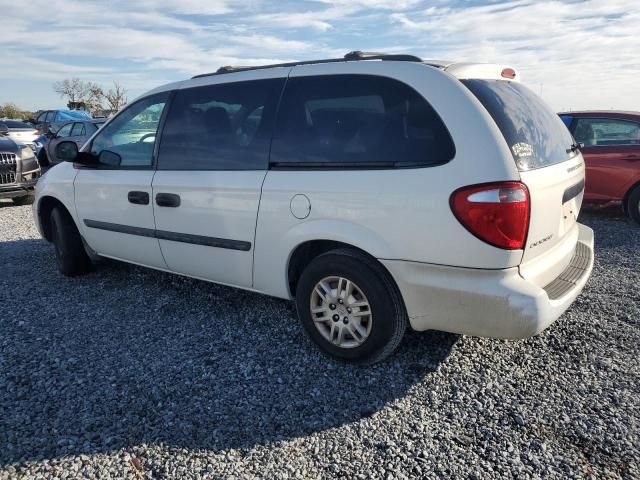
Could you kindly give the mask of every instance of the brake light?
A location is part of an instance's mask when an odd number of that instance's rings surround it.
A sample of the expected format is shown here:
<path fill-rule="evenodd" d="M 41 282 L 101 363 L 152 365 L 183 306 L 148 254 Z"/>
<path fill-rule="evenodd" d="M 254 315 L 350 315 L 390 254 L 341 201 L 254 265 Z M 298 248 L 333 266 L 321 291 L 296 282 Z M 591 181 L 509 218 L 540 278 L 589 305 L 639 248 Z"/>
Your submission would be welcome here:
<path fill-rule="evenodd" d="M 471 233 L 483 241 L 499 248 L 513 250 L 524 248 L 529 225 L 530 205 L 529 192 L 525 185 L 519 182 L 508 181 L 460 188 L 453 193 L 450 199 L 451 208 L 458 221 Z"/>
<path fill-rule="evenodd" d="M 501 72 L 501 76 L 505 78 L 511 79 L 515 79 L 516 75 L 516 73 L 514 69 L 510 68 L 504 68 Z"/>

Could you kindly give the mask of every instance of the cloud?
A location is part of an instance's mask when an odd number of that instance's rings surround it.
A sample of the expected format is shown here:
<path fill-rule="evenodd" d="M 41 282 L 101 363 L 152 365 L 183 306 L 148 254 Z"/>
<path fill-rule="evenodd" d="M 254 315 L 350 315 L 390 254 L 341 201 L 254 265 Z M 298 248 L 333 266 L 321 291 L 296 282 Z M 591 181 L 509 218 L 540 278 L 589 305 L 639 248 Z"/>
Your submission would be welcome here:
<path fill-rule="evenodd" d="M 507 63 L 519 67 L 525 81 L 557 108 L 619 107 L 640 109 L 640 97 L 636 92 L 640 69 L 640 38 L 636 33 L 640 20 L 640 6 L 619 0 L 562 1 L 558 0 L 513 0 L 481 4 L 459 0 L 251 0 L 240 2 L 229 0 L 112 0 L 108 3 L 95 0 L 31 0 L 27 3 L 14 0 L 0 0 L 3 17 L 3 47 L 0 51 L 0 61 L 5 65 L 21 64 L 20 73 L 24 79 L 40 82 L 38 88 L 51 88 L 44 83 L 73 75 L 96 81 L 126 80 L 140 89 L 152 88 L 162 82 L 217 69 L 220 65 L 273 63 L 301 59 L 337 57 L 353 49 L 412 53 L 428 58 Z M 1 100 L 29 98 L 28 93 L 14 90 L 0 92 Z M 0 76 L 6 79 L 14 69 L 5 69 Z"/>

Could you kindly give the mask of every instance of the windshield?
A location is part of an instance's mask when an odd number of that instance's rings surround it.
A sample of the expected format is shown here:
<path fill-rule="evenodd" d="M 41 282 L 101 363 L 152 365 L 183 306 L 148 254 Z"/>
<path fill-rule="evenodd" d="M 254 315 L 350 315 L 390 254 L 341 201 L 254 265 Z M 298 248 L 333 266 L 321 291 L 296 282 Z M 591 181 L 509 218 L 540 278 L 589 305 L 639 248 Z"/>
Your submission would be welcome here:
<path fill-rule="evenodd" d="M 477 80 L 462 80 L 463 84 L 474 94 L 487 110 L 501 131 L 510 149 L 519 170 L 526 171 L 551 165 L 565 161 L 577 155 L 576 151 L 572 150 L 573 138 L 559 116 L 536 95 L 525 86 L 517 82 L 497 80 Z"/>
<path fill-rule="evenodd" d="M 9 129 L 32 129 L 34 128 L 32 124 L 24 122 L 17 120 L 0 120 L 0 123 L 2 123 L 6 125 Z"/>

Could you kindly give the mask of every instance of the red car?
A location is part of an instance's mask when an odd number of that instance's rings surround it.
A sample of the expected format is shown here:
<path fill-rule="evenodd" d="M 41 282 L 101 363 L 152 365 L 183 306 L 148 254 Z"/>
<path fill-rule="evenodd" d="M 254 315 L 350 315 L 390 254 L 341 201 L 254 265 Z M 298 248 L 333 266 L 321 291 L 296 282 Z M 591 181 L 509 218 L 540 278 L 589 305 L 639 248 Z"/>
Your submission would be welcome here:
<path fill-rule="evenodd" d="M 580 112 L 568 112 L 559 114 L 577 142 L 585 146 L 581 149 L 586 165 L 586 183 L 584 201 L 587 203 L 598 204 L 602 206 L 621 204 L 624 210 L 631 219 L 640 224 L 640 112 L 602 111 L 584 111 Z"/>

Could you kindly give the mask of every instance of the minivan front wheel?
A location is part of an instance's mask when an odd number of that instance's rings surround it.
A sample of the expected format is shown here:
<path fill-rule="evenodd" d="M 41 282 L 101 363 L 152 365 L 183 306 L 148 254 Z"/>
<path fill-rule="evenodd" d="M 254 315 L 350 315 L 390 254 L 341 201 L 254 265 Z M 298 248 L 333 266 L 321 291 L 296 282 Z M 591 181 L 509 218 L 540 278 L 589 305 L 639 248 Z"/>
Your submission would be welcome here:
<path fill-rule="evenodd" d="M 66 276 L 76 276 L 89 272 L 91 268 L 91 261 L 85 250 L 80 234 L 73 220 L 67 211 L 60 207 L 55 207 L 51 213 L 52 243 L 54 244 L 57 263 L 59 269 L 62 274 Z"/>
<path fill-rule="evenodd" d="M 340 249 L 327 252 L 313 259 L 303 272 L 296 290 L 296 302 L 298 315 L 307 333 L 326 355 L 353 363 L 370 364 L 379 361 L 391 354 L 399 344 L 406 329 L 407 317 L 403 302 L 393 281 L 381 265 L 356 250 Z"/>

